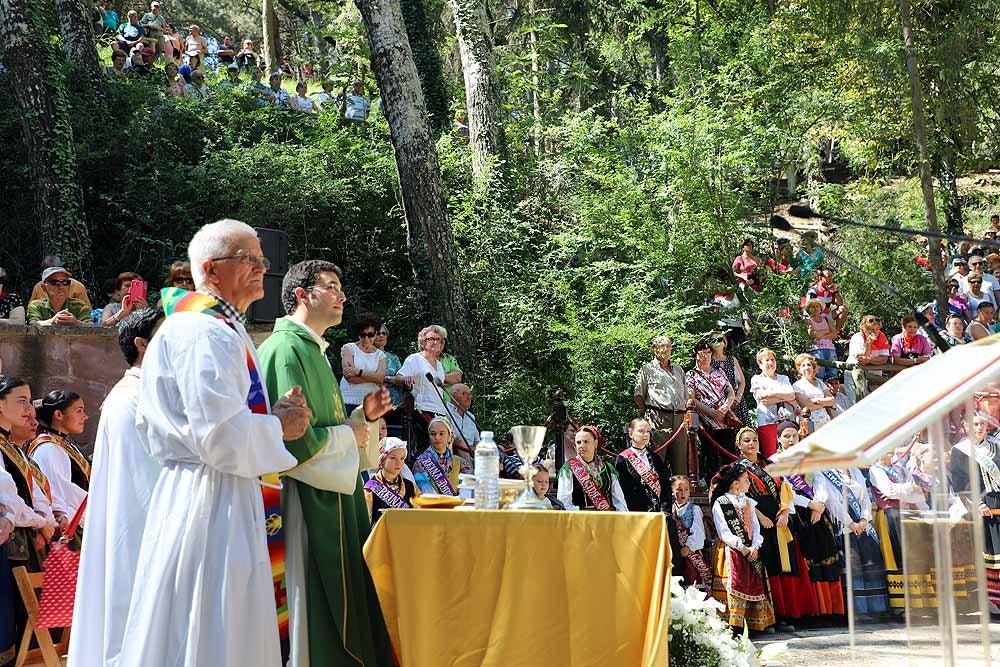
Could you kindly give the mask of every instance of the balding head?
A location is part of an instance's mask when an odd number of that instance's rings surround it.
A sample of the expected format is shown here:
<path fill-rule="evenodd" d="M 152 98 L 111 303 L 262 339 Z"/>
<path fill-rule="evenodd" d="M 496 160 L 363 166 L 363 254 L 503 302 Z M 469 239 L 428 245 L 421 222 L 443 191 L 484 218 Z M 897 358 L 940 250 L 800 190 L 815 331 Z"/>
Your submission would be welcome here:
<path fill-rule="evenodd" d="M 467 410 L 471 407 L 472 399 L 471 389 L 467 384 L 457 383 L 450 387 L 449 392 L 454 403 L 460 407 L 463 411 Z"/>

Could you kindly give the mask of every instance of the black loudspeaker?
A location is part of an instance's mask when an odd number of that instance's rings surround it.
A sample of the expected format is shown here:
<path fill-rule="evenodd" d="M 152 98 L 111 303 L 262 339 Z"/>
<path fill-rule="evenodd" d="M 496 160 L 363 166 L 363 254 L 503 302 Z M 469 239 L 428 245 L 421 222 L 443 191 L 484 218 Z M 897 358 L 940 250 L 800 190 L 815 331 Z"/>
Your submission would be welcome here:
<path fill-rule="evenodd" d="M 288 269 L 288 238 L 286 233 L 280 230 L 261 228 L 255 228 L 262 247 L 263 254 L 270 261 L 270 266 L 264 277 L 264 297 L 250 306 L 247 315 L 249 322 L 272 322 L 285 314 L 281 301 L 281 288 L 284 275 Z"/>

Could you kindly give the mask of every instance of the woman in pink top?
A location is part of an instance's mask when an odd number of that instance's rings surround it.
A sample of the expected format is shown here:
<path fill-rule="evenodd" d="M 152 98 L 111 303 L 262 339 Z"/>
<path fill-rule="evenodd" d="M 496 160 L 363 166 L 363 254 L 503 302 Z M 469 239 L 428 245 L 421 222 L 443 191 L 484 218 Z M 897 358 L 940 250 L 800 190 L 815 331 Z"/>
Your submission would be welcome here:
<path fill-rule="evenodd" d="M 806 302 L 807 322 L 807 329 L 814 346 L 811 353 L 815 358 L 830 361 L 836 360 L 836 349 L 833 341 L 837 338 L 839 332 L 832 323 L 830 316 L 823 313 L 824 305 L 819 299 L 813 299 Z M 821 367 L 819 374 L 820 379 L 826 379 L 837 374 L 835 368 Z"/>
<path fill-rule="evenodd" d="M 742 246 L 742 252 L 734 260 L 732 266 L 732 270 L 735 276 L 739 278 L 742 282 L 749 282 L 750 275 L 756 272 L 757 267 L 762 263 L 760 257 L 753 255 L 754 243 L 752 239 L 744 239 Z"/>
<path fill-rule="evenodd" d="M 901 320 L 902 332 L 892 337 L 890 349 L 890 363 L 902 366 L 908 366 L 920 364 L 926 362 L 933 353 L 929 340 L 919 332 L 919 325 L 914 315 L 908 314 Z"/>

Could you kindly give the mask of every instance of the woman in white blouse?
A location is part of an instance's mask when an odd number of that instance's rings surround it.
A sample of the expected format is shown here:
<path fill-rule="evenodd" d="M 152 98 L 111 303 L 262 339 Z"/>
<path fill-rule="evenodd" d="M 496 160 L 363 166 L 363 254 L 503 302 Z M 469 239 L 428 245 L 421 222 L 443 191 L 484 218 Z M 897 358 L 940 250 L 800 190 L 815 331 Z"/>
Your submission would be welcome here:
<path fill-rule="evenodd" d="M 363 402 L 367 395 L 376 391 L 385 380 L 386 368 L 386 354 L 375 346 L 375 337 L 381 328 L 381 320 L 373 314 L 367 313 L 362 315 L 356 326 L 358 338 L 357 342 L 347 343 L 341 348 L 342 368 L 343 374 L 339 384 L 347 414 Z"/>
<path fill-rule="evenodd" d="M 412 383 L 411 389 L 417 416 L 423 421 L 413 426 L 412 433 L 418 443 L 418 450 L 424 449 L 429 442 L 426 438 L 427 426 L 435 416 L 448 416 L 442 395 L 445 378 L 445 372 L 441 359 L 447 334 L 443 327 L 436 325 L 431 325 L 421 330 L 418 336 L 418 344 L 419 352 L 409 355 L 396 375 L 409 378 Z"/>
<path fill-rule="evenodd" d="M 794 405 L 796 399 L 795 392 L 788 377 L 777 373 L 776 353 L 768 348 L 762 348 L 756 355 L 757 363 L 762 372 L 751 377 L 750 390 L 755 399 L 759 440 L 761 452 L 765 458 L 770 458 L 777 450 L 777 439 L 776 426 L 778 422 L 787 419 L 794 419 L 796 412 Z"/>
<path fill-rule="evenodd" d="M 809 409 L 814 427 L 819 427 L 829 422 L 832 416 L 830 412 L 838 410 L 835 395 L 817 375 L 818 365 L 814 356 L 807 353 L 802 353 L 795 358 L 795 365 L 800 377 L 793 385 L 797 403 L 800 407 Z"/>

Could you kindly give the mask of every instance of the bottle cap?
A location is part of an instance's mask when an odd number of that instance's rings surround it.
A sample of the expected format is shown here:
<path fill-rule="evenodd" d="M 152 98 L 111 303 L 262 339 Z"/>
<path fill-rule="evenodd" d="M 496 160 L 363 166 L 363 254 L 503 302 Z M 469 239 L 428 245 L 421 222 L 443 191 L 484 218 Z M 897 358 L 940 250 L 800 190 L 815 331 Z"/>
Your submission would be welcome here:
<path fill-rule="evenodd" d="M 480 435 L 481 440 L 493 440 L 495 434 L 491 431 L 482 431 Z"/>

